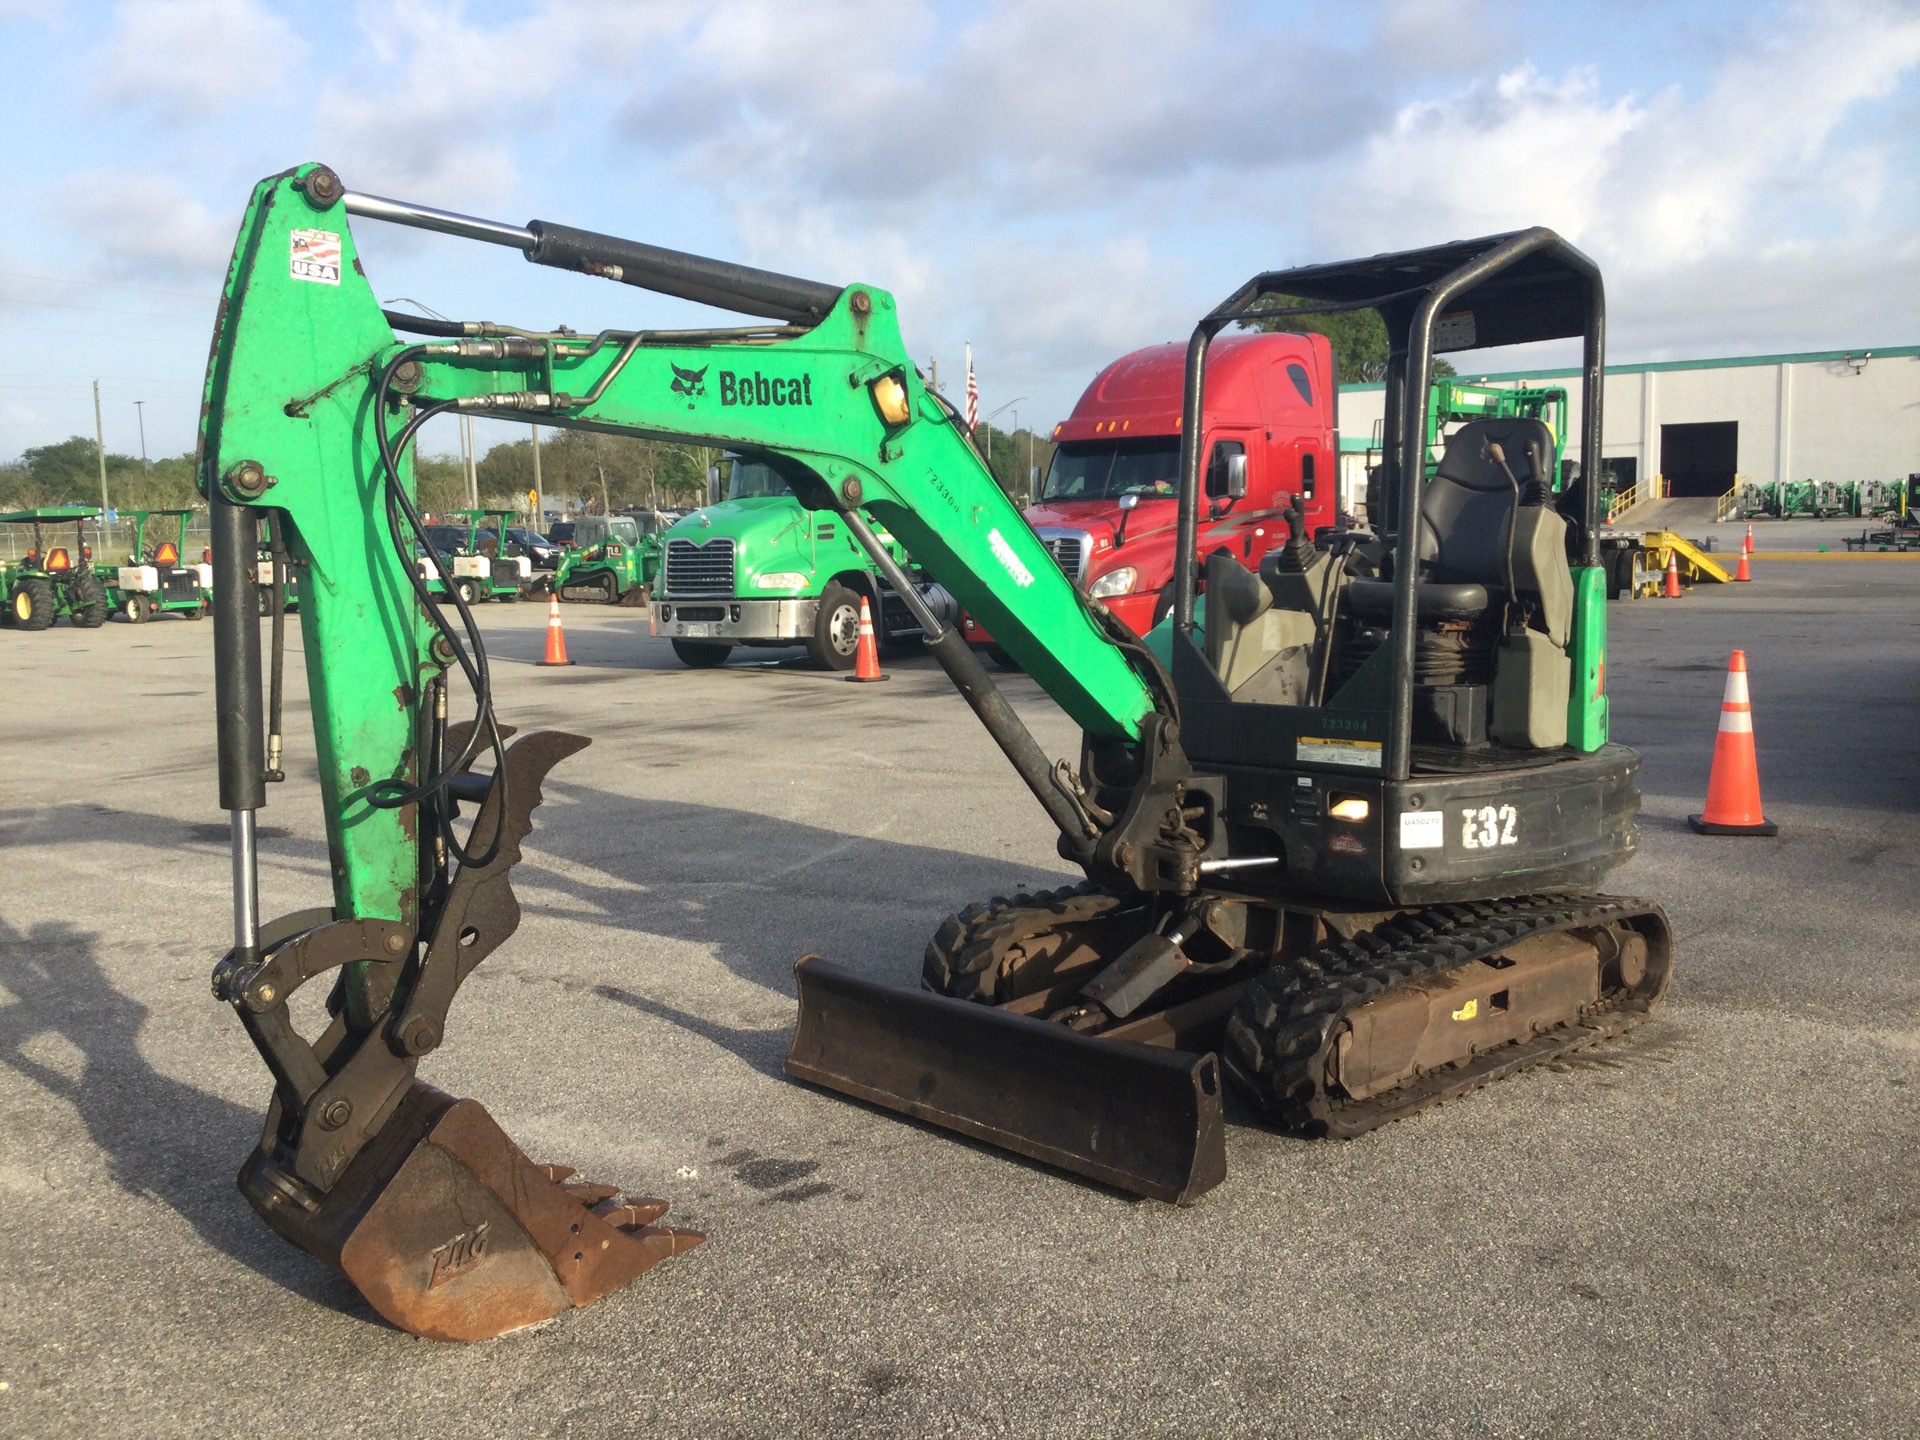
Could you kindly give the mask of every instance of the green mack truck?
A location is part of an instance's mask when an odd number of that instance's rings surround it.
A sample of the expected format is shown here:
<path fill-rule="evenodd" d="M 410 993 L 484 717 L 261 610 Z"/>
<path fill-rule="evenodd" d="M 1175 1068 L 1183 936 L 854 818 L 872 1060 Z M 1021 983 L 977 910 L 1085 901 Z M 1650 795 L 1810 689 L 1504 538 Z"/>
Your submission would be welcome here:
<path fill-rule="evenodd" d="M 734 646 L 805 646 L 815 665 L 843 672 L 855 664 L 861 598 L 868 600 L 877 637 L 882 644 L 922 636 L 922 627 L 833 512 L 809 512 L 799 503 L 781 466 L 793 462 L 732 456 L 709 473 L 709 504 L 684 518 L 663 535 L 663 564 L 653 617 L 653 633 L 668 636 L 679 659 L 693 667 L 721 665 Z M 906 571 L 925 604 L 946 622 L 958 617 L 958 605 L 946 591 L 920 574 L 899 544 L 876 522 L 875 528 L 890 554 Z"/>

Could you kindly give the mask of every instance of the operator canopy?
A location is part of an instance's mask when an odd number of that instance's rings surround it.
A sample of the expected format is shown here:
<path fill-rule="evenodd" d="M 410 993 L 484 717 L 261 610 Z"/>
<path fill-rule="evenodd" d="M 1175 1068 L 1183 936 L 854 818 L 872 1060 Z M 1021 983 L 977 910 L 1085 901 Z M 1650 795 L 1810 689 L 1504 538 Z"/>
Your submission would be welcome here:
<path fill-rule="evenodd" d="M 1426 293 L 1457 272 L 1519 240 L 1545 238 L 1548 243 L 1510 263 L 1462 293 L 1434 323 L 1433 351 L 1456 351 L 1581 336 L 1585 331 L 1589 308 L 1601 282 L 1595 262 L 1549 229 L 1533 228 L 1360 259 L 1261 273 L 1216 309 L 1213 319 L 1238 311 L 1261 295 L 1280 294 L 1324 303 L 1322 307 L 1301 306 L 1302 313 L 1324 313 L 1324 306 L 1379 309 L 1395 348 L 1404 343 L 1414 311 Z"/>

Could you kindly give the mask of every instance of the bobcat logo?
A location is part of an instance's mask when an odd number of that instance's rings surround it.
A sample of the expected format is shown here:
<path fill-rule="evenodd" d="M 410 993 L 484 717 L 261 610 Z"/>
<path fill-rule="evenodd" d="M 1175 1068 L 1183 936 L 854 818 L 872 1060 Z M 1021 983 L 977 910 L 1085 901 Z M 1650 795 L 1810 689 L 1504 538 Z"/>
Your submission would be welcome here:
<path fill-rule="evenodd" d="M 691 402 L 693 398 L 703 396 L 706 392 L 704 378 L 709 367 L 702 367 L 697 370 L 685 369 L 670 362 L 670 366 L 675 377 L 670 388 L 675 393 L 687 396 L 689 400 L 689 409 L 694 408 Z"/>

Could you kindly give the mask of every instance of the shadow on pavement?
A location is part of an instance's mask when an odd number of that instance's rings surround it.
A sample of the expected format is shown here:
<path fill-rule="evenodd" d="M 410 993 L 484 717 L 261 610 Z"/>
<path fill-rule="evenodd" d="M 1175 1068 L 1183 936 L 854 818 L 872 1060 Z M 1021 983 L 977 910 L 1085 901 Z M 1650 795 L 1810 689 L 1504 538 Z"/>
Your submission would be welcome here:
<path fill-rule="evenodd" d="M 262 1116 L 157 1072 L 140 1056 L 139 1041 L 150 1011 L 116 989 L 99 964 L 93 937 L 63 922 L 49 922 L 25 932 L 0 919 L 0 983 L 15 999 L 0 1009 L 0 1063 L 71 1106 L 106 1159 L 113 1180 L 129 1195 L 159 1201 L 189 1222 L 208 1245 L 296 1294 L 377 1324 L 372 1311 L 344 1279 L 280 1241 L 254 1216 L 233 1182 L 239 1166 L 259 1134 Z M 32 1056 L 34 1043 L 50 1036 L 61 1038 L 84 1058 L 77 1074 Z M 262 1071 L 262 1110 L 269 1082 Z"/>

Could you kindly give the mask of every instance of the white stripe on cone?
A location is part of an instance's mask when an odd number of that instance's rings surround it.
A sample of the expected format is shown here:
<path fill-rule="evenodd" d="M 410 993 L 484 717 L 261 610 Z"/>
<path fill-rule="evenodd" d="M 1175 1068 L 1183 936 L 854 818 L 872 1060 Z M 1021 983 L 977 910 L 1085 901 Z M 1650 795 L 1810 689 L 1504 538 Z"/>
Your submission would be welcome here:
<path fill-rule="evenodd" d="M 1728 671 L 1719 726 L 1720 732 L 1735 733 L 1752 733 L 1750 697 L 1747 674 L 1742 656 Z"/>

